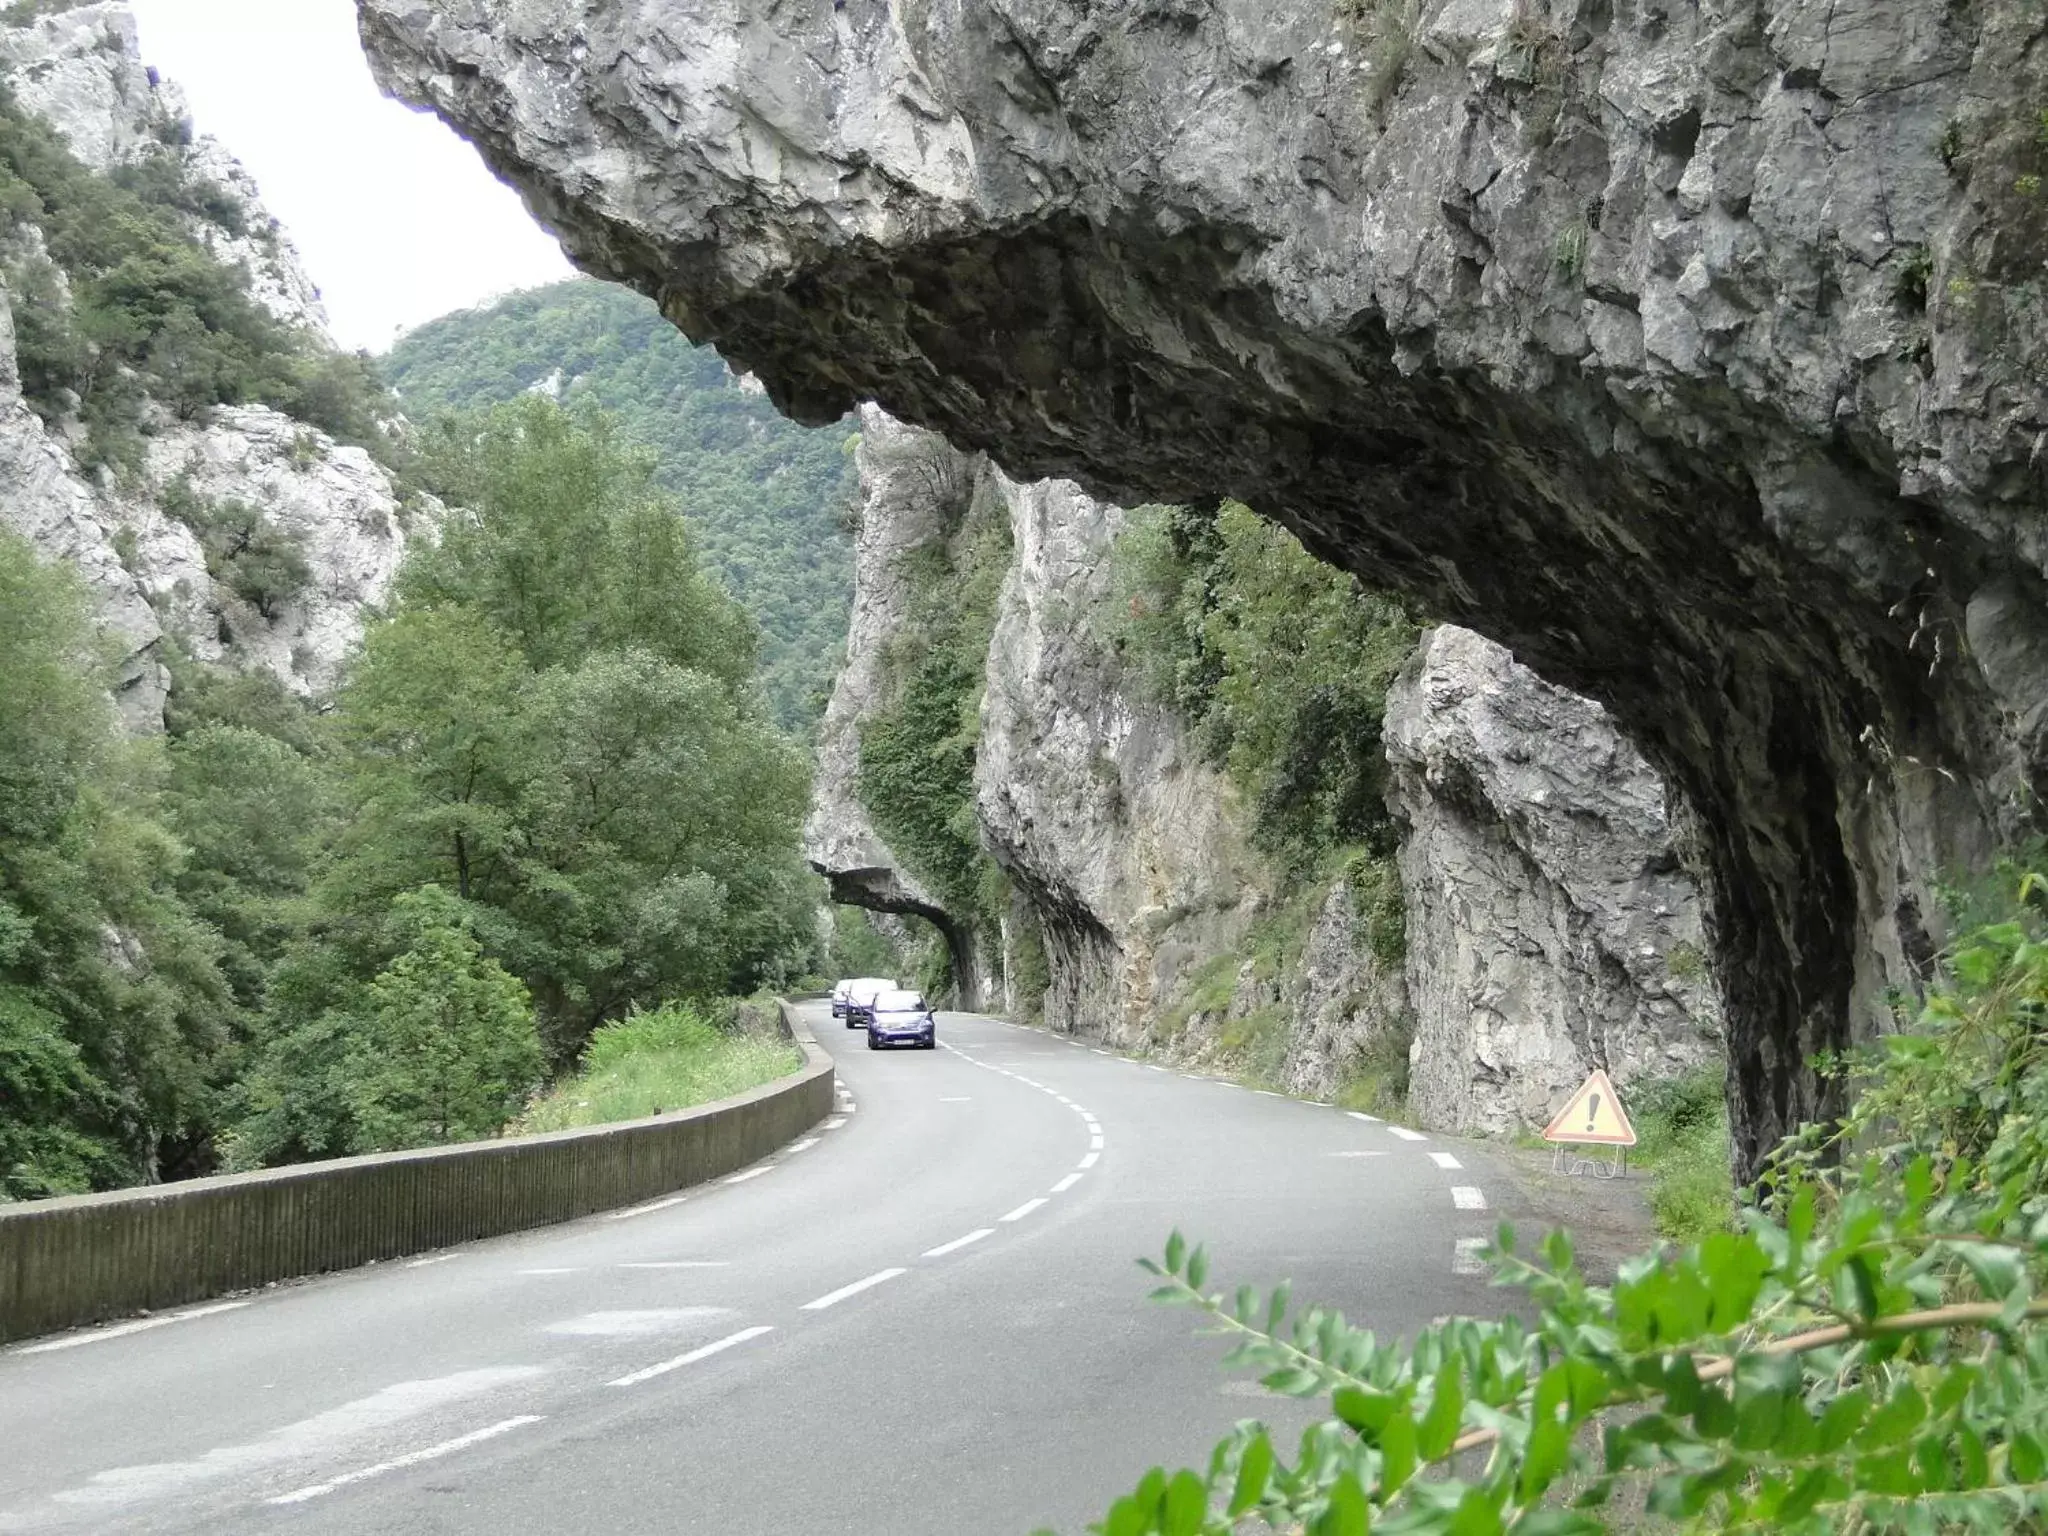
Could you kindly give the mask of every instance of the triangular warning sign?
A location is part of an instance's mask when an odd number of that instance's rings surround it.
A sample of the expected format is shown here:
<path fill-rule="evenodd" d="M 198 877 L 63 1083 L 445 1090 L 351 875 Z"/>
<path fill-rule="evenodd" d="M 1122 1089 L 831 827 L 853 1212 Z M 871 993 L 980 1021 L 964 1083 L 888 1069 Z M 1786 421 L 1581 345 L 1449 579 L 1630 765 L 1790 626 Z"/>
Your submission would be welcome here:
<path fill-rule="evenodd" d="M 1544 1131 L 1543 1139 L 1555 1143 L 1633 1146 L 1637 1137 L 1605 1071 L 1596 1069 Z"/>

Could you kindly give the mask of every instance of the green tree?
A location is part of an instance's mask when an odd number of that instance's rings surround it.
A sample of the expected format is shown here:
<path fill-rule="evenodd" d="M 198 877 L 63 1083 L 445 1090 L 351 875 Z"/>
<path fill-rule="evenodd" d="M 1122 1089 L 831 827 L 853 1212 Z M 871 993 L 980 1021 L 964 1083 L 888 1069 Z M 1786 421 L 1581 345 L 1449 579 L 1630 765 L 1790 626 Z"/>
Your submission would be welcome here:
<path fill-rule="evenodd" d="M 300 911 L 322 830 L 333 817 L 332 788 L 324 765 L 274 737 L 245 725 L 208 724 L 180 735 L 169 747 L 170 769 L 165 802 L 166 819 L 187 850 L 177 885 L 188 907 L 221 934 L 225 944 L 223 967 L 240 1002 L 249 1009 L 262 1006 L 267 971 L 299 928 Z"/>
<path fill-rule="evenodd" d="M 471 609 L 455 606 L 408 608 L 368 632 L 339 703 L 338 729 L 348 751 L 349 794 L 355 813 L 342 843 L 347 904 L 380 911 L 394 895 L 425 882 L 445 883 L 462 899 L 488 899 L 507 875 L 507 860 L 519 836 L 514 808 L 525 773 L 521 696 L 529 677 L 513 639 Z"/>
<path fill-rule="evenodd" d="M 1393 835 L 1385 805 L 1385 765 L 1380 733 L 1386 690 L 1415 645 L 1416 624 L 1397 602 L 1365 591 L 1354 579 L 1313 558 L 1291 535 L 1237 503 L 1226 503 L 1213 515 L 1178 507 L 1136 510 L 1117 545 L 1118 641 L 1156 697 L 1176 705 L 1253 802 L 1257 841 L 1300 871 L 1312 868 L 1334 849 L 1361 843 L 1381 857 L 1391 852 Z"/>
<path fill-rule="evenodd" d="M 0 1011 L 5 1079 L 0 1086 L 0 1120 L 10 1124 L 5 1183 L 11 1193 L 40 1193 L 204 1170 L 210 1164 L 213 1103 L 237 1015 L 223 971 L 221 936 L 184 906 L 176 890 L 188 853 L 160 822 L 163 758 L 150 744 L 122 744 L 104 688 L 104 672 L 78 583 L 68 570 L 41 566 L 22 540 L 0 532 Z"/>
<path fill-rule="evenodd" d="M 853 494 L 850 423 L 810 430 L 786 420 L 760 392 L 742 386 L 712 348 L 691 345 L 641 294 L 595 281 L 577 280 L 506 297 L 490 306 L 437 319 L 402 338 L 383 362 L 414 420 L 515 402 L 536 386 L 554 389 L 569 406 L 598 405 L 617 419 L 621 433 L 653 452 L 655 480 L 680 505 L 705 563 L 762 630 L 760 685 L 773 718 L 786 730 L 806 732 L 821 713 L 841 651 L 852 592 L 852 555 L 844 514 Z"/>
<path fill-rule="evenodd" d="M 739 693 L 754 686 L 756 630 L 744 613 L 697 565 L 688 525 L 653 479 L 653 457 L 623 437 L 609 417 L 590 411 L 572 413 L 541 398 L 530 398 L 443 430 L 421 449 L 427 475 L 461 513 L 449 521 L 437 546 L 419 550 L 402 571 L 399 594 L 407 605 L 462 604 L 506 632 L 534 669 L 573 664 L 596 652 L 635 648 L 714 677 Z"/>
<path fill-rule="evenodd" d="M 517 1110 L 542 1080 L 543 1059 L 525 987 L 481 951 L 460 901 L 431 884 L 396 898 L 393 917 L 409 939 L 406 948 L 369 985 L 350 1057 L 349 1090 L 358 1150 L 385 1150 L 479 1138 L 495 1133 Z"/>

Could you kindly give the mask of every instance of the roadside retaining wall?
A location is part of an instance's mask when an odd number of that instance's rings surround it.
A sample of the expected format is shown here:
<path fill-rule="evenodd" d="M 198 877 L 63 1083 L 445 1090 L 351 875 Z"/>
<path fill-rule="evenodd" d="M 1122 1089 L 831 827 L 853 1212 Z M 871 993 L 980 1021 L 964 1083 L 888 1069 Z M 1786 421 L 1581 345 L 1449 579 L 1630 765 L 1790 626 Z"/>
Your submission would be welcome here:
<path fill-rule="evenodd" d="M 628 1206 L 727 1174 L 762 1158 L 823 1119 L 833 1105 L 833 1067 L 786 1003 L 782 1018 L 805 1055 L 805 1065 L 789 1077 L 716 1103 L 636 1121 L 406 1152 L 371 1155 L 101 1194 L 0 1205 L 0 1342 L 205 1299 L 279 1280 L 360 1265 Z"/>

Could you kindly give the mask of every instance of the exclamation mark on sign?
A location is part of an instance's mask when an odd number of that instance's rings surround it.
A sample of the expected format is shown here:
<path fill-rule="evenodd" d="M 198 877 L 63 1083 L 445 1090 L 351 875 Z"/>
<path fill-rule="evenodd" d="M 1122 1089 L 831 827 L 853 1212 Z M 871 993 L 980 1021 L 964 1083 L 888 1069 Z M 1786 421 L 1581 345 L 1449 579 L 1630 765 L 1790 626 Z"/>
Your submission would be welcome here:
<path fill-rule="evenodd" d="M 1601 1097 L 1597 1092 L 1589 1096 L 1588 1111 L 1588 1120 L 1586 1128 L 1586 1133 L 1591 1133 L 1595 1130 L 1597 1115 Z"/>

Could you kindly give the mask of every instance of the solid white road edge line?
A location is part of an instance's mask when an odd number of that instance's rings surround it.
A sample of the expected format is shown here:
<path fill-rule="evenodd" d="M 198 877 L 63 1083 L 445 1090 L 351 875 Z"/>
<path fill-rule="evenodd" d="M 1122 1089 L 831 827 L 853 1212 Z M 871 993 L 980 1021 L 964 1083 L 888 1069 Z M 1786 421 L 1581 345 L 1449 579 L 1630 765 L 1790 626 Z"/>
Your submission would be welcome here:
<path fill-rule="evenodd" d="M 1450 1153 L 1438 1151 L 1432 1151 L 1428 1155 L 1435 1165 L 1444 1170 L 1459 1170 L 1463 1167 L 1458 1159 Z"/>
<path fill-rule="evenodd" d="M 1475 1211 L 1486 1210 L 1487 1204 L 1483 1193 L 1479 1188 L 1471 1186 L 1453 1186 L 1451 1192 L 1455 1207 L 1460 1210 Z"/>
<path fill-rule="evenodd" d="M 1483 1255 L 1489 1244 L 1485 1237 L 1459 1238 L 1455 1245 L 1451 1272 L 1460 1275 L 1478 1275 L 1486 1272 L 1487 1265 Z"/>
<path fill-rule="evenodd" d="M 757 1325 L 740 1331 L 682 1355 L 615 1379 L 609 1385 L 622 1387 L 635 1385 L 702 1360 L 773 1331 L 772 1325 Z"/>
<path fill-rule="evenodd" d="M 685 1202 L 690 1197 L 686 1195 L 677 1195 L 608 1214 L 606 1220 L 622 1220 L 645 1215 L 668 1209 Z"/>
<path fill-rule="evenodd" d="M 1086 1170 L 1096 1165 L 1101 1155 L 1099 1151 L 1089 1151 L 1080 1162 L 1078 1166 L 1081 1170 Z"/>
<path fill-rule="evenodd" d="M 17 1349 L 10 1352 L 22 1355 L 52 1352 L 137 1333 L 180 1322 L 234 1310 L 252 1305 L 248 1300 L 214 1304 L 165 1315 L 142 1319 L 86 1333 L 71 1335 Z"/>
<path fill-rule="evenodd" d="M 1406 1141 L 1419 1142 L 1427 1140 L 1425 1135 L 1405 1127 L 1389 1125 L 1385 1127 L 1395 1136 Z"/>
<path fill-rule="evenodd" d="M 905 1268 L 896 1267 L 883 1270 L 802 1305 L 802 1310 L 822 1310 L 863 1291 L 907 1273 Z"/>
<path fill-rule="evenodd" d="M 267 1499 L 266 1503 L 273 1505 L 289 1505 L 309 1501 L 355 1483 L 436 1459 L 544 1419 L 543 1415 L 520 1415 L 441 1443 L 341 1475 L 331 1480 Z"/>
<path fill-rule="evenodd" d="M 629 1261 L 619 1263 L 617 1267 L 625 1269 L 667 1270 L 676 1269 L 697 1269 L 719 1267 L 729 1267 L 729 1261 Z"/>
<path fill-rule="evenodd" d="M 1052 1194 L 1059 1194 L 1068 1191 L 1082 1179 L 1083 1175 L 1077 1171 L 1068 1174 L 1054 1184 L 1051 1190 Z"/>
<path fill-rule="evenodd" d="M 981 1228 L 963 1236 L 925 1251 L 921 1257 L 936 1258 L 945 1256 L 993 1234 L 993 1228 Z"/>

